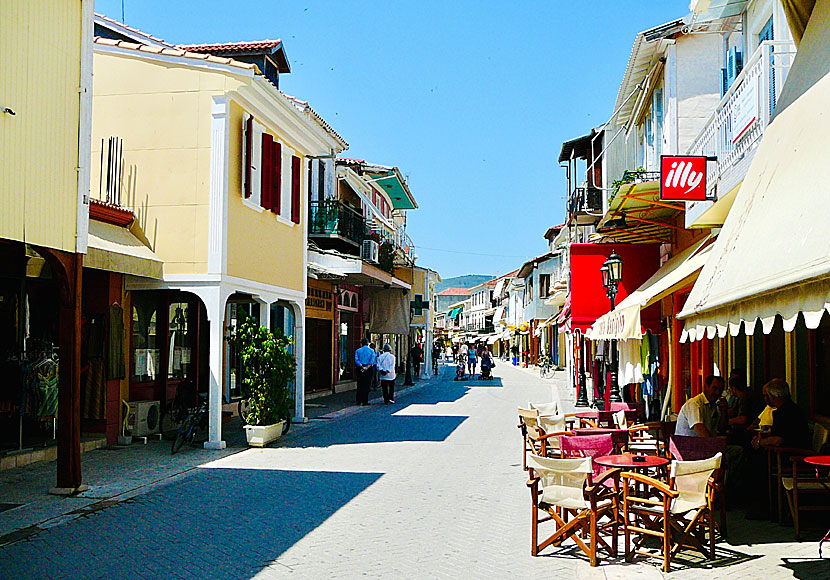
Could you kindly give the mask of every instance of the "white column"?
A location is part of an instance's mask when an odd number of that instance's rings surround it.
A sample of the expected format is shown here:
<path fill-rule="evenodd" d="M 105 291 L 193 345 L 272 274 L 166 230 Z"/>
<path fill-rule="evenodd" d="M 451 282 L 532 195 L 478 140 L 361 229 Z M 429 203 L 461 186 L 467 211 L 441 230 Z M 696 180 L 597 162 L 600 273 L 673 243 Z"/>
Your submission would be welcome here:
<path fill-rule="evenodd" d="M 226 447 L 226 443 L 222 438 L 222 416 L 224 367 L 223 362 L 224 344 L 225 305 L 228 294 L 218 286 L 194 289 L 194 293 L 198 294 L 205 303 L 209 327 L 209 380 L 208 403 L 208 439 L 203 446 L 207 449 L 222 449 Z"/>
<path fill-rule="evenodd" d="M 208 272 L 214 274 L 220 274 L 227 271 L 227 203 L 229 150 L 229 104 L 224 94 L 213 97 L 212 105 L 210 179 L 208 249 Z"/>
<path fill-rule="evenodd" d="M 304 412 L 305 408 L 304 404 L 305 388 L 304 376 L 305 346 L 304 326 L 305 322 L 305 307 L 304 303 L 291 302 L 290 306 L 294 315 L 294 331 L 296 366 L 295 389 L 295 409 L 293 422 L 305 422 L 306 420 Z"/>

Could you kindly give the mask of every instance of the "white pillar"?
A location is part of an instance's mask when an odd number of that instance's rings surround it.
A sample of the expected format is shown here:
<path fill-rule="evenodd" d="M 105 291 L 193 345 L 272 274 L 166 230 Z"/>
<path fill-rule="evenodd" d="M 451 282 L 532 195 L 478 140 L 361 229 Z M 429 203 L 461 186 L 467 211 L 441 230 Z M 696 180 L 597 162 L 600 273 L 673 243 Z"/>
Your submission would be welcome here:
<path fill-rule="evenodd" d="M 305 338 L 304 334 L 305 316 L 305 303 L 290 302 L 290 306 L 294 315 L 294 330 L 295 348 L 296 366 L 295 389 L 295 409 L 293 422 L 305 422 L 306 420 L 304 412 L 305 384 L 304 380 L 305 376 L 304 364 L 305 360 Z"/>
<path fill-rule="evenodd" d="M 223 291 L 218 285 L 213 287 L 194 289 L 194 293 L 200 296 L 205 304 L 209 327 L 209 382 L 208 405 L 208 439 L 204 444 L 205 449 L 222 449 L 226 447 L 226 443 L 222 438 L 222 415 L 224 366 L 223 362 L 224 348 L 224 337 L 225 305 L 228 293 Z"/>

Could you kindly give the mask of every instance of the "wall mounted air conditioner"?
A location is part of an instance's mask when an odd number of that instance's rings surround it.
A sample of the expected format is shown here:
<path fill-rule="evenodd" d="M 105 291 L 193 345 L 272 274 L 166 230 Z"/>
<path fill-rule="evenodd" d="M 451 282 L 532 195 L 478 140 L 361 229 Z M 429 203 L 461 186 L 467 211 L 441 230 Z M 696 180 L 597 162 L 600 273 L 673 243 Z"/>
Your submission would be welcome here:
<path fill-rule="evenodd" d="M 160 422 L 160 401 L 132 401 L 128 403 L 129 405 L 129 411 L 127 423 L 127 429 L 133 437 L 142 437 L 154 434 L 159 432 Z"/>
<path fill-rule="evenodd" d="M 373 240 L 364 240 L 362 243 L 361 254 L 361 258 L 367 261 L 375 264 L 379 263 L 379 246 L 377 242 Z"/>

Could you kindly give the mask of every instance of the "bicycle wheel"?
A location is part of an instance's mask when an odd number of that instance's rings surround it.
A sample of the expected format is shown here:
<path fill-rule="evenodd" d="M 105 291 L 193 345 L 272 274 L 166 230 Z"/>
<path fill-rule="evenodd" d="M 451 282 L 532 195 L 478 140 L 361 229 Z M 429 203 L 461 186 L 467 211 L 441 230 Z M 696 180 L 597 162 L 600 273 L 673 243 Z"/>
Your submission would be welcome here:
<path fill-rule="evenodd" d="M 193 429 L 192 427 L 193 415 L 189 415 L 180 426 L 171 447 L 171 454 L 175 454 L 183 445 L 185 441 L 192 437 Z"/>
<path fill-rule="evenodd" d="M 238 413 L 244 425 L 250 424 L 251 406 L 249 399 L 241 399 L 238 404 Z"/>

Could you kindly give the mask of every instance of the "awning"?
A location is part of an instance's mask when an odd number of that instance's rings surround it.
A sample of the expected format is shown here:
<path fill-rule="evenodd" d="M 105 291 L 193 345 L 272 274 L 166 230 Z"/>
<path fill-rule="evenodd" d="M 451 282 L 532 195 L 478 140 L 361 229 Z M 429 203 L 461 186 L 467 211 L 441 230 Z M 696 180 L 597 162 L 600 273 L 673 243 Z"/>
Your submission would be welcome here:
<path fill-rule="evenodd" d="M 504 287 L 504 285 L 507 279 L 506 278 L 502 278 L 497 281 L 493 291 L 493 296 L 496 297 L 500 296 Z"/>
<path fill-rule="evenodd" d="M 652 305 L 677 290 L 693 283 L 710 254 L 713 247 L 708 237 L 693 245 L 669 260 L 636 290 L 626 297 L 615 309 L 598 318 L 590 330 L 586 333 L 586 337 L 595 340 L 615 340 L 640 339 L 643 335 L 640 318 L 641 309 Z"/>
<path fill-rule="evenodd" d="M 498 334 L 492 334 L 487 337 L 486 344 L 491 345 L 498 341 L 500 337 Z"/>
<path fill-rule="evenodd" d="M 163 276 L 163 262 L 158 256 L 127 228 L 95 220 L 89 220 L 88 251 L 83 261 L 85 267 L 161 280 Z"/>
<path fill-rule="evenodd" d="M 450 310 L 447 316 L 448 318 L 453 319 L 457 318 L 458 315 L 462 312 L 463 308 L 463 306 L 458 306 L 451 309 Z"/>
<path fill-rule="evenodd" d="M 763 137 L 736 199 L 712 251 L 712 257 L 706 264 L 678 318 L 687 320 L 681 340 L 739 334 L 742 326 L 747 334 L 753 334 L 759 318 L 764 333 L 771 332 L 776 315 L 782 316 L 784 331 L 792 331 L 801 312 L 808 328 L 817 328 L 824 312 L 830 310 L 830 236 L 826 227 L 830 220 L 830 206 L 827 202 L 827 185 L 830 181 L 830 167 L 825 158 L 830 146 L 830 112 L 826 105 L 830 100 L 830 75 L 826 75 L 787 107 L 778 111 Z M 790 72 L 790 79 L 796 69 L 795 64 Z"/>

